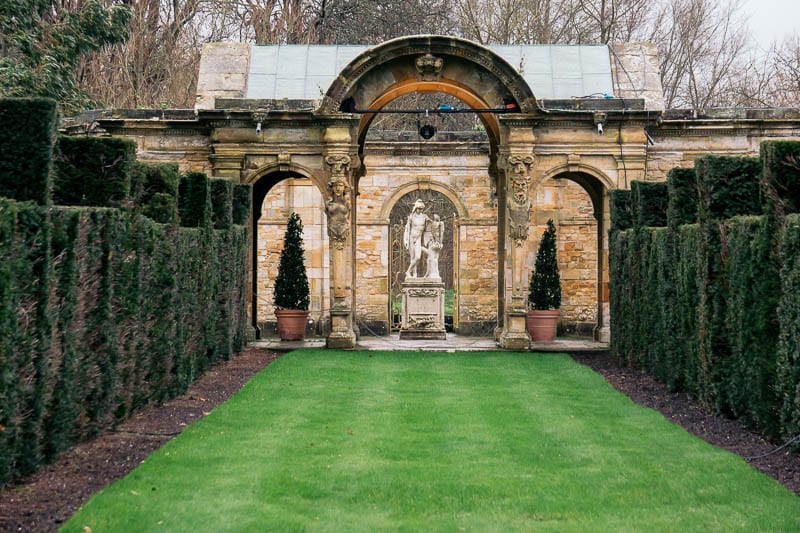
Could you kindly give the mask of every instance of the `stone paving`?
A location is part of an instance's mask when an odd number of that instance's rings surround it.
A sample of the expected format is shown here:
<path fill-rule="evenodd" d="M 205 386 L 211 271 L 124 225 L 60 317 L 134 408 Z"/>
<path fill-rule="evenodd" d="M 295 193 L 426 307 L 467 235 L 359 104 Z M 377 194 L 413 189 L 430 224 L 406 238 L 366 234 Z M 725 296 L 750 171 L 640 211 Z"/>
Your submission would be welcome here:
<path fill-rule="evenodd" d="M 363 336 L 356 343 L 356 350 L 381 350 L 385 351 L 400 350 L 439 351 L 451 352 L 468 351 L 504 351 L 494 339 L 486 337 L 471 337 L 448 333 L 445 340 L 401 340 L 398 333 L 380 337 L 368 336 Z M 531 343 L 531 351 L 544 352 L 580 352 L 603 351 L 608 350 L 608 344 L 586 338 L 566 337 L 557 339 L 551 343 Z M 281 341 L 278 337 L 252 341 L 248 346 L 284 351 L 311 348 L 325 348 L 325 338 L 308 338 L 303 341 Z"/>

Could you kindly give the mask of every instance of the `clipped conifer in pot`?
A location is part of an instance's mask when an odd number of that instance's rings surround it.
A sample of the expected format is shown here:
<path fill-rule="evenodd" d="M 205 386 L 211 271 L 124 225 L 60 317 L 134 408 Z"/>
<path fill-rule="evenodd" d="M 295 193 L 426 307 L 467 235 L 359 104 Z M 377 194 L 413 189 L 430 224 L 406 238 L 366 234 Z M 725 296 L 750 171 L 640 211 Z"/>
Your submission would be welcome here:
<path fill-rule="evenodd" d="M 528 331 L 533 342 L 553 342 L 556 336 L 561 298 L 560 276 L 557 261 L 557 250 L 556 229 L 552 219 L 547 221 L 547 227 L 542 236 L 537 253 L 535 268 L 531 275 L 528 298 L 528 305 L 529 309 L 527 320 Z"/>
<path fill-rule="evenodd" d="M 301 218 L 297 213 L 292 213 L 287 222 L 287 227 L 284 238 L 284 246 L 281 252 L 279 267 L 274 289 L 274 303 L 279 335 L 282 340 L 300 340 L 304 338 L 308 314 L 310 290 L 304 260 L 304 253 L 302 233 L 303 228 Z"/>

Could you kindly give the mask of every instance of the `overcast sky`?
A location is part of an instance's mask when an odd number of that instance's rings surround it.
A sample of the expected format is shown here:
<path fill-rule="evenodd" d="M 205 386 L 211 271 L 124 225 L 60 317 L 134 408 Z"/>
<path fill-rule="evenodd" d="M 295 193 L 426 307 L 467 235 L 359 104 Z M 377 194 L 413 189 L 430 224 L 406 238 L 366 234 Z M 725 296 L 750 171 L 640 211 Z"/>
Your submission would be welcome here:
<path fill-rule="evenodd" d="M 756 42 L 763 48 L 767 48 L 774 39 L 781 42 L 786 34 L 795 31 L 800 32 L 800 0 L 742 0 L 742 12 L 749 16 L 748 20 L 751 31 Z"/>

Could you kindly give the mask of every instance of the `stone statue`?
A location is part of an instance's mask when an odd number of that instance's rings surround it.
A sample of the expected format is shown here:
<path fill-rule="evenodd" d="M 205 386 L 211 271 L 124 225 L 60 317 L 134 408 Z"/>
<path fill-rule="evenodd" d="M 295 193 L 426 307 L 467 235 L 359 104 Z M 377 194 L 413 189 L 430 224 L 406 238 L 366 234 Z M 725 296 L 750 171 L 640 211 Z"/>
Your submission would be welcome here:
<path fill-rule="evenodd" d="M 423 234 L 426 228 L 427 224 L 431 219 L 423 212 L 424 203 L 418 198 L 413 205 L 412 210 L 408 217 L 405 228 L 403 242 L 404 246 L 409 252 L 410 257 L 409 266 L 406 272 L 406 278 L 417 278 L 417 265 L 420 261 L 423 250 Z"/>
<path fill-rule="evenodd" d="M 327 184 L 332 194 L 325 205 L 325 209 L 328 216 L 328 233 L 330 241 L 336 248 L 341 249 L 344 247 L 350 227 L 349 221 L 350 203 L 347 193 L 348 185 L 344 177 L 335 177 Z"/>
<path fill-rule="evenodd" d="M 439 267 L 439 254 L 443 246 L 442 242 L 444 237 L 444 222 L 441 221 L 439 215 L 434 214 L 432 220 L 428 222 L 423 234 L 423 240 L 424 250 L 427 255 L 427 267 L 424 278 L 440 278 Z"/>
<path fill-rule="evenodd" d="M 418 198 L 414 203 L 406 223 L 403 241 L 405 248 L 409 251 L 410 261 L 403 284 L 402 321 L 400 332 L 400 339 L 446 339 L 444 316 L 445 287 L 439 272 L 439 255 L 443 246 L 444 230 L 444 222 L 435 214 L 430 217 L 424 212 L 425 204 Z M 424 275 L 418 276 L 418 267 L 424 253 L 426 257 L 426 267 Z"/>

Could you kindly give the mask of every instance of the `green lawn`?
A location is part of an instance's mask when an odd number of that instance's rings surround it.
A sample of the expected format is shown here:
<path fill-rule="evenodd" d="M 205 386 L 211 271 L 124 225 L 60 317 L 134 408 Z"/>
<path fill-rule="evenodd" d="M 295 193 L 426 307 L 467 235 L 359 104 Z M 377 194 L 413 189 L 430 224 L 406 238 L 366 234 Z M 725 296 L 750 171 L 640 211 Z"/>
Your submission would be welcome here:
<path fill-rule="evenodd" d="M 319 531 L 732 531 L 800 531 L 800 499 L 732 454 L 718 450 L 615 392 L 601 377 L 565 356 L 515 353 L 345 352 L 311 350 L 291 352 L 264 370 L 236 396 L 185 431 L 126 478 L 98 494 L 65 526 L 64 531 L 122 532 Z"/>

